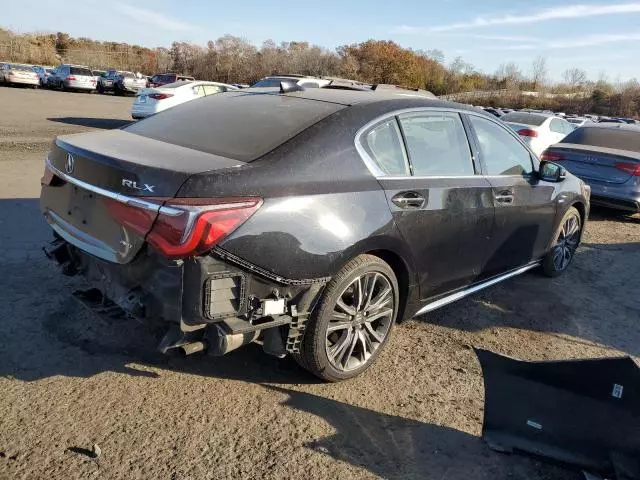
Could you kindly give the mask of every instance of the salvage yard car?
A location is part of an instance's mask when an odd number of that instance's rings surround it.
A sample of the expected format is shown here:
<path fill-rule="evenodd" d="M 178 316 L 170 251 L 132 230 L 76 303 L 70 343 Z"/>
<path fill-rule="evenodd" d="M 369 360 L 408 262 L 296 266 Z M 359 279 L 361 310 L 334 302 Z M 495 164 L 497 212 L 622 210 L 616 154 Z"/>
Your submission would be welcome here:
<path fill-rule="evenodd" d="M 569 134 L 562 142 L 552 146 L 543 153 L 542 158 L 559 163 L 590 185 L 594 204 L 632 213 L 640 212 L 640 126 L 611 123 L 589 123 Z"/>
<path fill-rule="evenodd" d="M 164 353 L 181 348 L 186 354 L 204 350 L 218 356 L 261 338 L 264 350 L 280 357 L 290 353 L 302 366 L 328 382 L 356 377 L 373 364 L 387 343 L 394 323 L 432 310 L 536 267 L 549 276 L 558 276 L 568 268 L 578 247 L 589 210 L 589 187 L 554 162 L 540 162 L 517 135 L 496 118 L 477 109 L 394 90 L 360 91 L 323 88 L 303 89 L 294 83 L 282 83 L 279 91 L 241 90 L 194 100 L 118 130 L 59 136 L 47 156 L 41 195 L 41 209 L 55 236 L 45 251 L 67 275 L 83 274 L 91 288 L 75 294 L 84 304 L 98 310 L 118 310 L 123 316 L 165 325 L 167 331 L 159 347 Z"/>
<path fill-rule="evenodd" d="M 92 71 L 85 66 L 69 65 L 64 64 L 57 67 L 49 77 L 47 86 L 51 88 L 56 88 L 62 90 L 91 91 L 95 90 L 97 81 Z"/>
<path fill-rule="evenodd" d="M 194 82 L 186 81 L 180 81 L 174 83 L 155 88 L 144 89 L 139 92 L 132 106 L 131 115 L 133 119 L 141 119 L 176 106 L 189 101 L 202 97 L 230 91 L 235 91 L 239 89 L 231 85 L 216 82 L 198 81 Z"/>
<path fill-rule="evenodd" d="M 518 111 L 507 114 L 501 117 L 501 120 L 507 123 L 529 146 L 538 156 L 549 146 L 559 142 L 568 134 L 576 128 L 564 119 L 556 116 L 552 113 L 538 113 Z"/>
<path fill-rule="evenodd" d="M 37 88 L 40 84 L 40 80 L 37 73 L 31 66 L 11 63 L 5 63 L 0 65 L 0 84 L 9 85 L 15 85 L 30 86 L 33 88 Z"/>
<path fill-rule="evenodd" d="M 112 92 L 116 95 L 124 95 L 128 93 L 136 93 L 145 88 L 147 83 L 146 77 L 142 76 L 138 77 L 133 72 L 112 70 L 107 71 L 105 75 L 98 78 L 97 87 L 98 92 L 102 94 L 108 92 Z"/>

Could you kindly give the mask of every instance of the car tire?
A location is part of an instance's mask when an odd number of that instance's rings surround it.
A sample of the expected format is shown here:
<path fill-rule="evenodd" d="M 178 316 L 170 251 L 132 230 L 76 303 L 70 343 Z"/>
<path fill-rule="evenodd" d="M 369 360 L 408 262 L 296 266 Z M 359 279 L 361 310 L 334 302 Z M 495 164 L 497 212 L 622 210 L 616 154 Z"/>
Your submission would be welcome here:
<path fill-rule="evenodd" d="M 335 382 L 352 378 L 361 374 L 373 364 L 388 341 L 397 316 L 399 300 L 399 289 L 396 277 L 390 266 L 378 257 L 370 255 L 360 255 L 352 260 L 336 275 L 329 281 L 318 303 L 309 317 L 301 344 L 299 353 L 293 355 L 295 360 L 304 368 L 325 381 Z"/>
<path fill-rule="evenodd" d="M 104 88 L 100 83 L 97 88 L 97 90 L 99 94 L 103 94 L 105 93 Z"/>
<path fill-rule="evenodd" d="M 565 214 L 555 233 L 553 245 L 542 261 L 542 270 L 545 275 L 551 277 L 557 277 L 566 271 L 572 261 L 581 239 L 583 225 L 581 216 L 578 210 L 574 207 L 570 207 Z"/>

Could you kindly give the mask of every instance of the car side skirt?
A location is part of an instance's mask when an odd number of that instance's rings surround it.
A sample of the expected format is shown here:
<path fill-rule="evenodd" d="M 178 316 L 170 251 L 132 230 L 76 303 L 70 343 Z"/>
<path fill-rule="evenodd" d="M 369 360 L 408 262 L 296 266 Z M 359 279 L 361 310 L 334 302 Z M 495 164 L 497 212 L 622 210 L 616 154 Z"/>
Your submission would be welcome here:
<path fill-rule="evenodd" d="M 541 262 L 539 260 L 502 274 L 491 278 L 463 289 L 447 295 L 437 300 L 424 305 L 415 315 L 416 316 L 432 311 L 461 299 L 472 294 L 510 278 L 519 275 L 539 266 Z"/>

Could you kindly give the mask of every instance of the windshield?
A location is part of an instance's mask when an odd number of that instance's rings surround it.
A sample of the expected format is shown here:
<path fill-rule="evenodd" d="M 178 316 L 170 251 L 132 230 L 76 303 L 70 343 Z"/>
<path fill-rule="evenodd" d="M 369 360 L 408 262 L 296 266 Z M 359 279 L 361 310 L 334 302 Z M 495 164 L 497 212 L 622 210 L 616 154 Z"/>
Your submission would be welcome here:
<path fill-rule="evenodd" d="M 173 144 L 246 162 L 252 161 L 272 150 L 312 125 L 344 107 L 338 104 L 278 95 L 236 92 L 223 95 L 212 95 L 183 104 L 124 128 L 125 131 Z"/>
<path fill-rule="evenodd" d="M 500 118 L 505 122 L 518 123 L 527 125 L 538 126 L 542 125 L 546 121 L 548 117 L 544 115 L 534 114 L 536 113 L 517 112 L 513 112 L 505 115 Z"/>
<path fill-rule="evenodd" d="M 187 81 L 182 80 L 168 84 L 163 85 L 161 89 L 173 89 L 178 88 L 185 85 L 190 84 L 193 82 L 191 81 Z"/>
<path fill-rule="evenodd" d="M 563 143 L 586 145 L 638 152 L 640 152 L 640 129 L 636 130 L 627 130 L 615 128 L 589 127 L 581 127 L 570 133 L 562 142 Z"/>
<path fill-rule="evenodd" d="M 585 121 L 584 119 L 574 118 L 568 118 L 570 119 L 565 119 L 569 122 L 575 124 L 579 124 Z"/>

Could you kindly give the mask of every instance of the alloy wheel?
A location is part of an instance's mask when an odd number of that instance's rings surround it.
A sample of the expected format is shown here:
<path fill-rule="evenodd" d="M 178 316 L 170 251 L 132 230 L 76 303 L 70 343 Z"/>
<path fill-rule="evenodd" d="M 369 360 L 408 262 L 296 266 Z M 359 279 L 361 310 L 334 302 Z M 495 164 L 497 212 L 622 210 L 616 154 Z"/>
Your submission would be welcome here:
<path fill-rule="evenodd" d="M 556 270 L 561 271 L 565 270 L 568 266 L 579 244 L 581 228 L 580 225 L 580 218 L 576 215 L 572 215 L 566 218 L 561 230 L 554 248 L 553 259 L 553 263 Z"/>
<path fill-rule="evenodd" d="M 387 277 L 381 273 L 375 272 L 370 272 L 357 277 L 343 290 L 335 304 L 326 331 L 326 354 L 332 366 L 338 370 L 345 372 L 360 368 L 368 362 L 376 350 L 382 345 L 390 330 L 394 314 L 394 293 L 391 283 Z"/>

